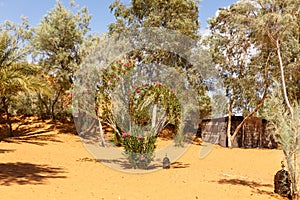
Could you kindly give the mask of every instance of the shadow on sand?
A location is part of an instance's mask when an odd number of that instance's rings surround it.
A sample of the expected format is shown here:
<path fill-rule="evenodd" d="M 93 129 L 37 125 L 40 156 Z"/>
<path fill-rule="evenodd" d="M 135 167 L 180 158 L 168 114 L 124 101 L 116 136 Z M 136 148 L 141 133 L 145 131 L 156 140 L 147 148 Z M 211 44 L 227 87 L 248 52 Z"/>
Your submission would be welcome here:
<path fill-rule="evenodd" d="M 216 181 L 220 184 L 240 185 L 247 187 L 249 187 L 252 189 L 253 193 L 255 193 L 263 195 L 268 195 L 274 197 L 278 197 L 279 199 L 283 199 L 280 196 L 270 191 L 265 190 L 262 188 L 266 187 L 269 188 L 273 188 L 273 186 L 272 184 L 268 184 L 260 183 L 255 181 L 245 180 L 234 178 L 236 179 L 221 179 L 218 181 Z"/>
<path fill-rule="evenodd" d="M 186 168 L 190 167 L 190 164 L 186 164 L 181 162 L 176 162 L 178 161 L 171 163 L 171 168 L 176 168 L 174 169 L 181 168 Z"/>
<path fill-rule="evenodd" d="M 4 163 L 0 164 L 0 185 L 8 186 L 12 184 L 17 184 L 21 185 L 32 184 L 36 185 L 37 184 L 43 184 L 47 179 L 56 178 L 65 178 L 67 177 L 63 175 L 59 175 L 65 173 L 65 172 L 62 168 L 56 167 L 51 167 L 47 165 L 43 165 L 28 163 L 21 162 L 17 162 L 15 163 Z"/>
<path fill-rule="evenodd" d="M 33 144 L 36 145 L 43 146 L 48 144 L 48 142 L 57 142 L 61 143 L 62 141 L 57 139 L 56 134 L 57 133 L 51 134 L 44 134 L 42 133 L 47 133 L 47 131 L 42 131 L 44 132 L 37 132 L 23 136 L 13 137 L 6 138 L 2 139 L 3 142 L 20 144 L 23 143 Z"/>
<path fill-rule="evenodd" d="M 0 149 L 0 153 L 12 153 L 16 151 L 16 149 Z"/>
<path fill-rule="evenodd" d="M 120 169 L 126 170 L 129 169 L 133 169 L 133 168 L 130 164 L 126 158 L 114 159 L 95 159 L 89 158 L 85 157 L 87 158 L 83 158 L 76 160 L 79 162 L 99 162 L 107 165 L 107 164 L 111 166 L 115 166 Z M 181 162 L 175 162 L 171 164 L 171 169 L 187 168 L 190 167 L 190 164 L 186 164 Z M 149 165 L 147 169 L 148 170 L 162 169 L 162 162 L 161 164 L 156 161 Z"/>
<path fill-rule="evenodd" d="M 56 136 L 58 134 L 76 134 L 75 126 L 73 122 L 67 122 L 63 123 L 59 122 L 53 122 L 49 120 L 45 122 L 36 118 L 29 118 L 20 117 L 14 120 L 14 124 L 15 122 L 17 126 L 13 131 L 13 137 L 9 136 L 5 127 L 5 125 L 0 125 L 0 130 L 4 131 L 0 133 L 0 141 L 11 143 L 15 143 L 19 144 L 22 143 L 26 143 L 43 146 L 48 144 L 48 142 L 63 142 L 58 140 Z"/>

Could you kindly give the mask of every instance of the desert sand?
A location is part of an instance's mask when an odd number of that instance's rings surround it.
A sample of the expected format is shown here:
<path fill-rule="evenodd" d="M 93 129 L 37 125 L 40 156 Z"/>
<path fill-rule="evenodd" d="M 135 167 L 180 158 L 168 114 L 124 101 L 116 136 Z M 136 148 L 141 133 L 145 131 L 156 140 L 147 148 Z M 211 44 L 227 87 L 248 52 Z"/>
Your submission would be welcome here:
<path fill-rule="evenodd" d="M 199 159 L 199 151 L 208 144 L 203 143 L 200 145 L 192 144 L 182 156 L 172 164 L 170 169 L 159 169 L 150 173 L 141 173 L 133 174 L 113 169 L 96 160 L 83 145 L 80 137 L 74 134 L 74 129 L 66 128 L 63 124 L 59 125 L 49 124 L 45 125 L 34 122 L 30 125 L 20 126 L 19 133 L 25 133 L 17 137 L 6 139 L 0 142 L 0 196 L 1 200 L 22 199 L 37 199 L 58 200 L 62 199 L 133 200 L 188 200 L 197 199 L 206 200 L 229 199 L 253 199 L 257 200 L 276 199 L 286 199 L 273 193 L 273 179 L 275 174 L 280 168 L 280 162 L 283 158 L 282 150 L 258 149 L 228 149 L 215 145 L 211 152 L 203 159 Z"/>

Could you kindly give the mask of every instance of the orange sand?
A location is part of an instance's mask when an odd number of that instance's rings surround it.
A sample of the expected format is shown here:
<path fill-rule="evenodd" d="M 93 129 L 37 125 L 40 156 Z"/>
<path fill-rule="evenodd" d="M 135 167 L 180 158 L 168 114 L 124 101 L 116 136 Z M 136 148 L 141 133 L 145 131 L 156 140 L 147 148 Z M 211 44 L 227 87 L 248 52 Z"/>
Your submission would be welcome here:
<path fill-rule="evenodd" d="M 49 200 L 60 199 L 135 200 L 186 200 L 199 199 L 203 200 L 234 199 L 244 200 L 253 199 L 257 200 L 276 199 L 285 199 L 273 193 L 273 178 L 276 171 L 280 169 L 280 163 L 284 154 L 279 150 L 245 149 L 229 149 L 215 146 L 210 154 L 203 159 L 199 159 L 199 153 L 203 145 L 191 145 L 187 152 L 167 170 L 161 170 L 144 174 L 134 174 L 122 172 L 112 169 L 95 160 L 84 147 L 79 137 L 72 134 L 62 133 L 61 129 L 49 127 L 43 131 L 37 128 L 24 136 L 0 142 L 0 196 L 1 200 L 20 199 L 45 199 Z"/>

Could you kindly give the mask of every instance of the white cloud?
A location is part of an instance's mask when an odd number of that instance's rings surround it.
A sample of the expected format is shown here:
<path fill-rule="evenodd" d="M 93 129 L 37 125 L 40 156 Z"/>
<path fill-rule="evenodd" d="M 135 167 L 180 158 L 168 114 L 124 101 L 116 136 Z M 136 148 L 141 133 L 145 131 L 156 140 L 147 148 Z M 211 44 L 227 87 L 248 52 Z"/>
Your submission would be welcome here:
<path fill-rule="evenodd" d="M 210 35 L 211 31 L 210 33 L 210 30 L 207 28 L 203 29 L 199 29 L 201 30 L 199 31 L 201 35 L 205 37 L 206 36 Z"/>

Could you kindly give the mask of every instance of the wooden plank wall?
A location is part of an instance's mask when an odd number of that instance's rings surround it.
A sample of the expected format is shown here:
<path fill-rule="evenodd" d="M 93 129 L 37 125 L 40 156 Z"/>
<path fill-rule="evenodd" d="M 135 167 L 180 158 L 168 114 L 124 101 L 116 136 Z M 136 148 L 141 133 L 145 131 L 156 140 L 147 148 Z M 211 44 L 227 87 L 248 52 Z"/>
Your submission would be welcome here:
<path fill-rule="evenodd" d="M 277 148 L 278 144 L 272 132 L 267 130 L 267 121 L 256 117 L 251 117 L 248 121 L 241 129 L 238 134 L 233 143 L 233 147 L 254 148 Z M 228 147 L 227 140 L 227 133 L 226 135 L 228 121 L 228 117 L 223 117 L 225 118 L 209 119 L 202 120 L 200 127 L 200 136 L 204 141 L 212 143 L 222 145 L 220 146 Z M 244 118 L 240 116 L 233 116 L 232 119 L 231 135 L 236 128 L 241 122 Z"/>

